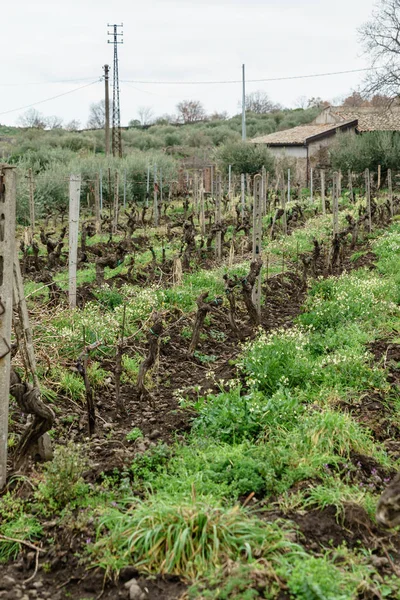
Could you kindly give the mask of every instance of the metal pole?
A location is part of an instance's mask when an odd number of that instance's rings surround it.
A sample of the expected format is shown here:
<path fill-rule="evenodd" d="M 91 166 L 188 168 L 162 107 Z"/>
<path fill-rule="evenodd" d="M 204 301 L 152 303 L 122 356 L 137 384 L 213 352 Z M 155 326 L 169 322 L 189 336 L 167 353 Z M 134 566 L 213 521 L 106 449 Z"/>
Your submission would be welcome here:
<path fill-rule="evenodd" d="M 33 240 L 33 238 L 35 231 L 35 215 L 34 192 L 34 183 L 32 170 L 30 167 L 28 176 L 29 180 L 29 197 L 30 219 L 31 237 Z"/>
<path fill-rule="evenodd" d="M 80 194 L 81 188 L 81 175 L 70 175 L 69 195 L 70 199 L 69 206 L 69 300 L 70 308 L 76 308 L 76 291 L 77 283 L 76 279 L 77 265 L 78 235 L 79 225 Z"/>
<path fill-rule="evenodd" d="M 102 176 L 102 171 L 100 168 L 99 174 L 100 192 L 100 213 L 103 209 L 103 193 Z"/>
<path fill-rule="evenodd" d="M 389 202 L 390 206 L 390 212 L 392 219 L 394 214 L 393 201 L 393 193 L 392 178 L 392 174 L 391 169 L 388 169 L 387 175 L 388 185 Z"/>
<path fill-rule="evenodd" d="M 126 177 L 127 173 L 125 168 L 124 170 L 124 174 L 123 189 L 123 206 L 125 209 L 126 205 L 126 188 L 127 184 Z"/>
<path fill-rule="evenodd" d="M 215 208 L 216 206 L 215 213 L 215 223 L 218 229 L 216 233 L 216 245 L 215 249 L 216 257 L 220 261 L 222 257 L 222 253 L 221 238 L 222 240 L 220 225 L 221 227 L 221 175 L 220 171 L 217 171 L 216 178 L 216 189 Z"/>
<path fill-rule="evenodd" d="M 104 69 L 105 93 L 105 154 L 108 155 L 110 154 L 110 117 L 109 94 L 109 65 L 104 65 L 103 69 Z"/>
<path fill-rule="evenodd" d="M 245 114 L 246 107 L 246 103 L 245 82 L 245 64 L 243 64 L 242 67 L 242 140 L 245 141 L 247 136 L 246 133 L 246 112 Z"/>
<path fill-rule="evenodd" d="M 11 354 L 11 333 L 13 300 L 13 271 L 15 251 L 15 222 L 16 200 L 16 176 L 14 168 L 3 165 L 0 176 L 0 202 L 1 206 L 0 225 L 0 299 L 2 303 L 0 321 L 0 441 L 0 490 L 6 485 L 7 451 L 9 409 L 9 397 Z"/>
<path fill-rule="evenodd" d="M 340 176 L 338 172 L 334 172 L 333 177 L 332 200 L 333 224 L 333 235 L 337 234 L 339 230 L 338 215 L 338 208 L 339 190 L 339 186 Z"/>
<path fill-rule="evenodd" d="M 254 178 L 253 203 L 253 261 L 261 257 L 262 239 L 262 175 L 257 174 Z M 261 272 L 258 276 L 252 292 L 252 298 L 258 314 L 260 317 L 261 311 Z"/>
<path fill-rule="evenodd" d="M 158 228 L 158 205 L 157 176 L 157 167 L 155 163 L 154 168 L 154 209 L 153 207 L 154 213 L 154 226 Z"/>
<path fill-rule="evenodd" d="M 326 213 L 325 191 L 325 172 L 322 168 L 320 172 L 321 186 L 321 198 L 322 210 L 322 214 L 325 215 Z"/>
<path fill-rule="evenodd" d="M 241 175 L 241 215 L 242 221 L 244 217 L 245 205 L 245 175 L 243 172 Z"/>

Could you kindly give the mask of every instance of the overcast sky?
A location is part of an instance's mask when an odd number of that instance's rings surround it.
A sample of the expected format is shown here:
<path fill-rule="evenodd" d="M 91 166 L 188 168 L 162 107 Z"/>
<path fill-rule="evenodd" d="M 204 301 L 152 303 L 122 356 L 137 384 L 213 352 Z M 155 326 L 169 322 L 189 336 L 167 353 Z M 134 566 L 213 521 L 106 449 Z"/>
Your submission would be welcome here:
<path fill-rule="evenodd" d="M 127 81 L 173 81 L 240 80 L 242 63 L 246 64 L 247 79 L 272 78 L 365 68 L 369 64 L 359 44 L 357 27 L 370 18 L 375 0 L 224 0 L 151 0 L 136 2 L 129 0 L 71 0 L 64 2 L 49 0 L 17 0 L 2 4 L 2 27 L 0 42 L 2 62 L 0 90 L 0 124 L 15 124 L 26 109 L 13 110 L 69 91 L 101 78 L 104 63 L 113 64 L 112 45 L 107 45 L 107 23 L 124 23 L 124 44 L 119 46 L 121 89 L 121 113 L 122 125 L 137 117 L 138 106 L 151 106 L 156 115 L 174 112 L 176 104 L 183 99 L 199 99 L 208 112 L 226 111 L 230 114 L 237 114 L 241 91 L 241 84 L 195 85 L 156 85 L 148 83 L 123 83 Z M 357 88 L 364 74 L 356 74 L 277 82 L 248 83 L 247 92 L 262 89 L 275 101 L 289 107 L 296 106 L 299 97 L 319 96 L 332 102 Z M 67 95 L 35 106 L 46 116 L 57 115 L 67 121 L 77 119 L 86 125 L 90 104 L 103 98 L 103 84 L 99 82 Z"/>

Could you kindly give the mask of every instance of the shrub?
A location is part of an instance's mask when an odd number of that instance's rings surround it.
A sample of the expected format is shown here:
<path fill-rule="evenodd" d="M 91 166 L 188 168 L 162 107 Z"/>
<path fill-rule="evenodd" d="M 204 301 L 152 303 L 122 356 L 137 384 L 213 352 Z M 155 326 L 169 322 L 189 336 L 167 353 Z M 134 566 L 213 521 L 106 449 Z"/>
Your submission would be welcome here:
<path fill-rule="evenodd" d="M 87 460 L 82 447 L 71 442 L 64 446 L 59 446 L 55 449 L 53 460 L 44 465 L 43 481 L 39 483 L 37 494 L 37 498 L 42 501 L 54 510 L 59 510 L 65 507 L 69 503 L 87 494 L 88 490 L 88 485 L 84 483 L 83 474 L 87 466 Z"/>

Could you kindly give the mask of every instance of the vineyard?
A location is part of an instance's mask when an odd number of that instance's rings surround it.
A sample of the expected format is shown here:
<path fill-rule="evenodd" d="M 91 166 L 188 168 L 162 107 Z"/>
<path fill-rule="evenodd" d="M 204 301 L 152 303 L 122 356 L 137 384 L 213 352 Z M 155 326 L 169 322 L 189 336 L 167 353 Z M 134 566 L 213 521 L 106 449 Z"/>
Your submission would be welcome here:
<path fill-rule="evenodd" d="M 35 216 L 35 187 L 31 169 L 18 176 L 16 241 L 18 260 L 13 261 L 14 302 L 7 446 L 7 479 L 0 496 L 0 600 L 128 599 L 133 600 L 369 599 L 400 598 L 400 537 L 397 528 L 385 528 L 376 518 L 377 502 L 398 471 L 400 455 L 400 198 L 393 173 L 314 173 L 310 189 L 291 184 L 289 175 L 262 172 L 244 180 L 214 168 L 175 171 L 170 157 L 165 157 L 161 170 L 152 172 L 141 164 L 134 173 L 129 162 L 121 171 L 85 172 L 37 182 L 42 194 L 61 199 L 56 208 L 43 203 Z M 400 498 L 394 487 L 387 500 L 392 520 L 400 515 Z"/>

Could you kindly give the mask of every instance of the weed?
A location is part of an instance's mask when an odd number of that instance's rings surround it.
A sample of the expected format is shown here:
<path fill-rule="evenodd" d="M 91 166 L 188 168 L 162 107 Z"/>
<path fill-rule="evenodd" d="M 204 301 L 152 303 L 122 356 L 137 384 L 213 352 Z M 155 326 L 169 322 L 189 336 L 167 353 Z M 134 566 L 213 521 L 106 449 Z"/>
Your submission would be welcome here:
<path fill-rule="evenodd" d="M 71 442 L 64 446 L 58 446 L 54 452 L 54 457 L 52 461 L 44 465 L 43 479 L 39 484 L 36 497 L 47 505 L 53 510 L 57 511 L 63 508 L 70 502 L 74 500 L 77 501 L 88 493 L 88 486 L 84 482 L 82 476 L 87 466 L 87 461 L 84 455 L 84 451 L 82 447 Z"/>
<path fill-rule="evenodd" d="M 137 440 L 138 439 L 143 438 L 143 434 L 139 427 L 134 427 L 126 436 L 126 440 L 129 442 L 133 442 Z"/>

